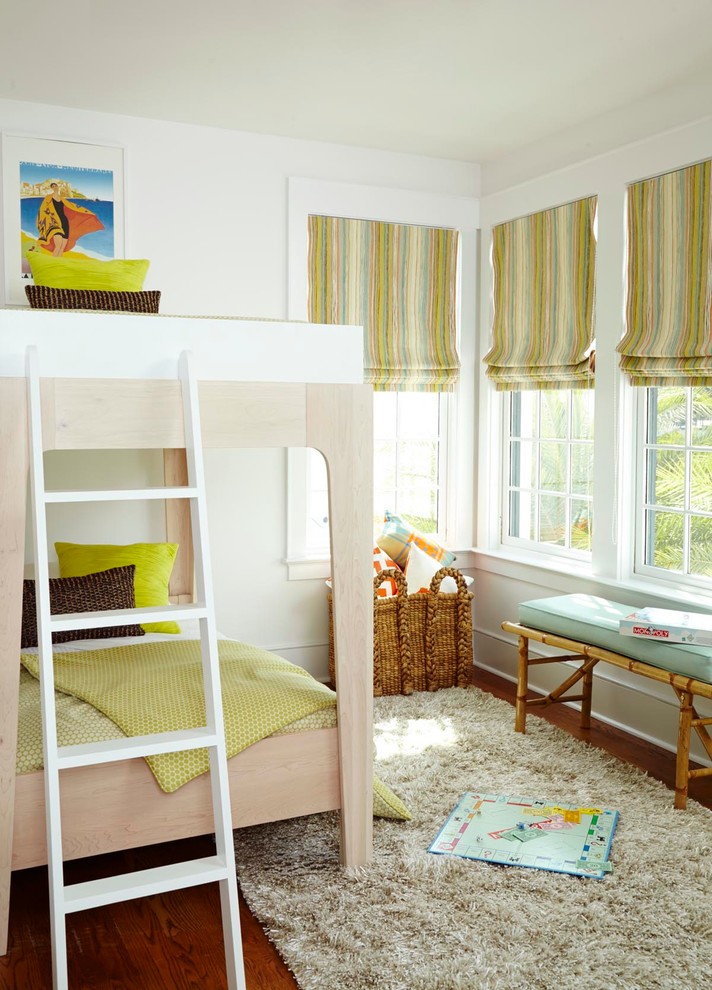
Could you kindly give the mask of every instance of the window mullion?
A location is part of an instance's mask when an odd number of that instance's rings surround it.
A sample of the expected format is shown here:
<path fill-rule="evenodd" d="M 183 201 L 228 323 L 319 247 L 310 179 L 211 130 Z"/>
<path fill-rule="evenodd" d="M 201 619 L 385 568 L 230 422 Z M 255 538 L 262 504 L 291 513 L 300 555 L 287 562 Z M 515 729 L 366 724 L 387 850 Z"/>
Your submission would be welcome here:
<path fill-rule="evenodd" d="M 524 393 L 511 392 L 509 396 L 508 431 L 504 485 L 507 500 L 502 509 L 508 525 L 503 528 L 503 543 L 546 553 L 590 557 L 590 535 L 587 549 L 582 549 L 574 539 L 574 521 L 581 517 L 592 518 L 591 507 L 590 476 L 582 454 L 591 447 L 590 402 L 579 400 L 581 415 L 581 439 L 575 438 L 573 390 L 539 391 Z M 580 455 L 584 484 L 577 484 L 575 453 Z"/>
<path fill-rule="evenodd" d="M 572 526 L 573 514 L 572 510 L 573 488 L 573 392 L 571 389 L 567 397 L 566 410 L 566 416 L 567 420 L 566 427 L 566 484 L 567 494 L 565 500 L 565 512 L 564 523 L 565 527 L 564 540 L 564 545 L 567 549 L 572 547 Z"/>
<path fill-rule="evenodd" d="M 691 572 L 690 549 L 691 521 L 692 457 L 691 449 L 692 437 L 693 391 L 690 387 L 687 392 L 685 405 L 686 409 L 684 469 L 685 474 L 683 508 L 683 574 L 688 576 Z"/>
<path fill-rule="evenodd" d="M 532 530 L 535 535 L 536 540 L 539 541 L 541 536 L 540 530 L 541 526 L 542 473 L 541 470 L 541 439 L 542 405 L 541 393 L 537 392 L 535 401 L 537 413 L 536 426 L 535 434 L 536 432 L 535 448 L 536 452 L 535 473 L 535 489 L 533 493 L 534 515 Z"/>
<path fill-rule="evenodd" d="M 395 476 L 395 499 L 396 505 L 395 509 L 396 513 L 400 513 L 400 482 L 401 444 L 401 410 L 400 393 L 396 391 L 395 436 L 394 450 L 395 460 L 394 466 Z"/>

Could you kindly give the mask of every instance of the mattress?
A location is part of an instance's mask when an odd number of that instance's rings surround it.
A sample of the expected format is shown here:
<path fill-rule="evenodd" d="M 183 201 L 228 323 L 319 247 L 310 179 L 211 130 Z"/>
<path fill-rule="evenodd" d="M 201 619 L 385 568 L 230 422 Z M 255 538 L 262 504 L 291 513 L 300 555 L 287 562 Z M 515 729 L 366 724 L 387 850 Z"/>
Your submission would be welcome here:
<path fill-rule="evenodd" d="M 64 746 L 122 738 L 127 736 L 112 720 L 92 705 L 70 694 L 55 690 L 58 744 Z M 39 680 L 21 666 L 18 729 L 18 740 L 16 765 L 18 775 L 40 771 L 43 766 L 43 754 Z M 182 631 L 178 635 L 149 633 L 142 637 L 119 637 L 112 639 L 74 641 L 54 646 L 54 654 L 72 654 L 155 643 L 169 644 L 181 640 L 199 640 L 199 627 L 197 622 L 182 622 Z M 336 727 L 336 694 L 319 685 L 320 689 L 333 696 L 333 703 L 319 708 L 306 716 L 283 725 L 273 736 Z M 375 775 L 373 781 L 373 811 L 376 816 L 404 821 L 412 818 L 409 810 L 392 790 Z M 37 649 L 23 649 L 22 654 L 37 654 Z"/>
<path fill-rule="evenodd" d="M 113 721 L 91 705 L 71 695 L 55 691 L 58 745 L 65 746 L 122 738 L 126 736 Z M 26 670 L 21 667 L 20 684 L 16 773 L 21 774 L 35 772 L 43 768 L 43 752 L 39 681 Z M 55 646 L 55 653 L 81 652 L 155 642 L 172 642 L 199 638 L 198 621 L 182 622 L 182 632 L 177 635 L 149 633 L 142 637 L 119 637 L 110 639 L 73 641 Z M 336 723 L 336 705 L 323 709 L 287 725 L 274 735 L 334 727 Z M 24 649 L 22 653 L 37 654 L 37 649 Z"/>

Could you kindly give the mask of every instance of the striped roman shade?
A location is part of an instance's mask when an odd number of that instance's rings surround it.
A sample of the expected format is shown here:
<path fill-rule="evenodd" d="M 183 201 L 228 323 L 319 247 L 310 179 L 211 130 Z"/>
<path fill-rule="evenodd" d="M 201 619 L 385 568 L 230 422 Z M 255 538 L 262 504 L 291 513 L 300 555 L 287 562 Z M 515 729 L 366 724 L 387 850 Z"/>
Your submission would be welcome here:
<path fill-rule="evenodd" d="M 456 286 L 458 235 L 457 230 L 311 215 L 309 219 L 309 320 L 319 323 L 364 325 L 364 378 L 377 390 L 451 391 L 458 381 L 460 364 L 456 348 Z"/>
<path fill-rule="evenodd" d="M 627 200 L 627 276 L 626 333 L 616 349 L 621 353 L 620 366 L 628 375 L 633 385 L 648 386 L 712 385 L 712 341 L 710 331 L 710 315 L 712 300 L 712 239 L 710 182 L 712 162 L 707 161 L 629 185 Z"/>
<path fill-rule="evenodd" d="M 487 365 L 487 374 L 499 390 L 582 388 L 593 387 L 593 377 L 589 367 L 588 354 L 594 336 L 595 248 L 594 223 L 597 198 L 590 197 L 493 227 L 492 259 L 494 274 L 494 316 L 491 348 L 483 360 Z"/>

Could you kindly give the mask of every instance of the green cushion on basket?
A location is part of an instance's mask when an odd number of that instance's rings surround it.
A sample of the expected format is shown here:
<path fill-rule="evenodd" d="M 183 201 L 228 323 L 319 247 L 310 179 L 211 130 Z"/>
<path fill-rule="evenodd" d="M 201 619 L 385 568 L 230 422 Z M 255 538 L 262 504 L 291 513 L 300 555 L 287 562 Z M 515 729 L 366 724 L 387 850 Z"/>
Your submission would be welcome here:
<path fill-rule="evenodd" d="M 619 634 L 619 621 L 635 611 L 637 607 L 586 594 L 573 594 L 524 602 L 519 605 L 519 619 L 522 624 L 540 630 L 560 635 L 576 641 L 600 647 L 644 662 L 660 668 L 712 684 L 712 647 L 666 643 Z"/>
<path fill-rule="evenodd" d="M 92 290 L 141 291 L 150 263 L 148 259 L 112 259 L 104 261 L 79 254 L 75 255 L 69 254 L 55 257 L 42 251 L 29 251 L 25 254 L 29 262 L 33 278 L 36 285 L 60 288 Z"/>

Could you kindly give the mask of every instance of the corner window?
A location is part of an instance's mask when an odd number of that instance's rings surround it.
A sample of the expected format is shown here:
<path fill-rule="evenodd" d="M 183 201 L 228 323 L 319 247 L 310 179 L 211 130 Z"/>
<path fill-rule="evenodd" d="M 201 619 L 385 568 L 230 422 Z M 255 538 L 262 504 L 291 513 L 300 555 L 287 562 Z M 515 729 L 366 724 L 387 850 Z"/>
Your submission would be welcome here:
<path fill-rule="evenodd" d="M 509 416 L 506 498 L 504 513 L 503 543 L 513 545 L 529 545 L 533 548 L 573 554 L 590 554 L 592 543 L 593 510 L 592 505 L 594 391 L 589 389 L 510 392 L 508 396 Z"/>

